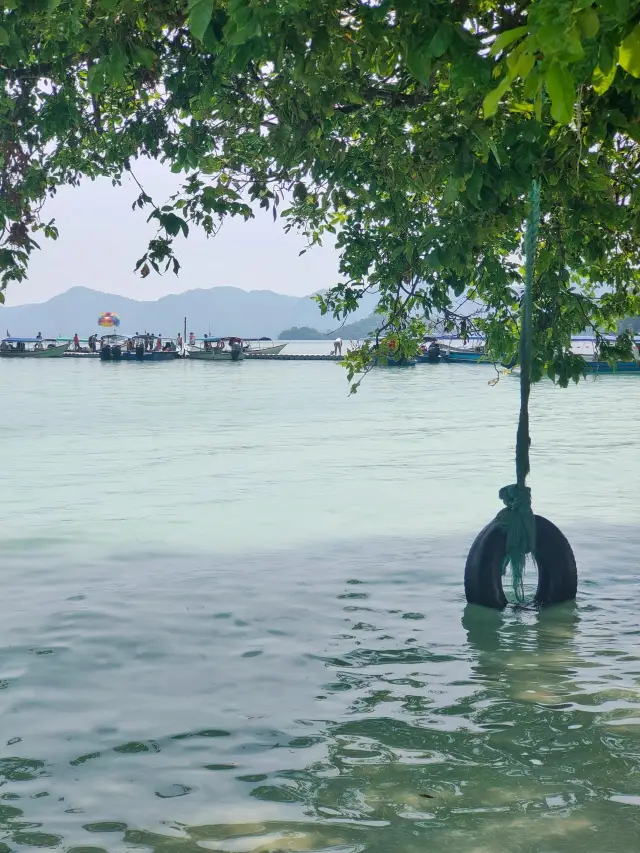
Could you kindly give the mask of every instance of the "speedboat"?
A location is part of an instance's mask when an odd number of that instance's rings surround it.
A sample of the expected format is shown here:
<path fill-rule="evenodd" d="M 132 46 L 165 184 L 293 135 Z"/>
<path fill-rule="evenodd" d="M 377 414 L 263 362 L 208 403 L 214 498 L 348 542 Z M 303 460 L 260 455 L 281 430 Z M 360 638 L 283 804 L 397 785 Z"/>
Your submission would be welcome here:
<path fill-rule="evenodd" d="M 484 347 L 480 346 L 473 346 L 465 348 L 447 346 L 443 347 L 442 360 L 451 363 L 457 363 L 476 364 L 482 361 L 488 363 L 492 363 L 484 358 Z"/>
<path fill-rule="evenodd" d="M 106 361 L 120 361 L 122 358 L 122 354 L 126 347 L 128 339 L 124 336 L 116 334 L 108 334 L 101 337 L 100 342 L 100 347 L 99 351 L 101 360 Z"/>
<path fill-rule="evenodd" d="M 410 358 L 403 356 L 399 358 L 395 358 L 391 356 L 383 357 L 374 358 L 374 365 L 378 367 L 391 367 L 395 368 L 400 367 L 414 367 L 418 363 L 416 358 Z"/>
<path fill-rule="evenodd" d="M 394 368 L 401 367 L 413 367 L 418 363 L 417 358 L 405 355 L 401 351 L 395 352 L 397 346 L 397 342 L 393 340 L 388 343 L 387 349 L 387 353 L 382 353 L 378 355 L 374 355 L 372 359 L 372 365 L 380 367 L 390 367 Z"/>
<path fill-rule="evenodd" d="M 0 344 L 0 357 L 7 357 L 55 358 L 63 356 L 69 348 L 70 342 L 59 343 L 56 339 L 44 339 L 40 337 L 33 338 L 7 337 Z"/>
<path fill-rule="evenodd" d="M 175 343 L 169 339 L 163 339 L 151 334 L 138 335 L 128 338 L 120 335 L 110 334 L 102 337 L 100 349 L 100 358 L 104 361 L 125 361 L 129 362 L 156 361 L 173 361 L 179 356 Z"/>
<path fill-rule="evenodd" d="M 187 356 L 192 359 L 211 361 L 238 361 L 244 359 L 245 352 L 244 343 L 242 339 L 238 337 L 225 337 L 219 338 L 206 336 L 188 345 L 187 350 Z"/>
<path fill-rule="evenodd" d="M 268 338 L 261 338 L 259 339 L 244 339 L 243 348 L 245 355 L 254 355 L 258 356 L 265 355 L 277 355 L 286 347 L 286 343 L 274 344 L 272 340 Z"/>
<path fill-rule="evenodd" d="M 585 360 L 586 372 L 590 374 L 611 373 L 640 373 L 640 362 L 636 361 L 617 361 L 613 365 L 607 361 Z"/>
<path fill-rule="evenodd" d="M 436 338 L 431 337 L 427 337 L 419 347 L 418 351 L 417 360 L 420 363 L 438 363 L 442 357 L 442 347 Z"/>

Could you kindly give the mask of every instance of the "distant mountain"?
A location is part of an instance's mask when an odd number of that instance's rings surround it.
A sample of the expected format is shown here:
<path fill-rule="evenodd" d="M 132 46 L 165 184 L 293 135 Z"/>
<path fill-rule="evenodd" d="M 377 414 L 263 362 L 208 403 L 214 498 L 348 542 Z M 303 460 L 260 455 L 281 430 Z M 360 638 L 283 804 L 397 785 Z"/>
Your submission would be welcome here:
<path fill-rule="evenodd" d="M 372 314 L 361 319 L 346 324 L 330 336 L 335 337 L 339 336 L 344 339 L 351 340 L 362 340 L 377 330 L 383 322 L 383 318 L 378 314 Z"/>
<path fill-rule="evenodd" d="M 306 326 L 300 327 L 295 326 L 284 330 L 278 335 L 278 340 L 292 341 L 307 340 L 327 340 L 328 336 L 315 329 Z"/>
<path fill-rule="evenodd" d="M 377 313 L 372 315 L 340 327 L 334 325 L 333 330 L 322 332 L 308 326 L 300 327 L 294 327 L 283 330 L 278 336 L 278 340 L 325 340 L 340 337 L 347 340 L 362 340 L 377 329 L 383 319 Z M 326 324 L 326 315 L 324 319 Z"/>
<path fill-rule="evenodd" d="M 0 338 L 8 331 L 15 336 L 31 336 L 40 331 L 44 337 L 79 335 L 85 337 L 99 330 L 97 321 L 100 314 L 109 311 L 117 313 L 122 321 L 118 331 L 124 334 L 147 331 L 172 337 L 183 330 L 184 317 L 187 317 L 187 332 L 194 331 L 197 337 L 207 333 L 214 335 L 236 335 L 248 338 L 266 336 L 275 338 L 281 329 L 294 326 L 331 325 L 327 318 L 323 318 L 317 305 L 311 297 L 295 297 L 264 290 L 245 291 L 234 287 L 221 287 L 191 290 L 181 294 L 165 296 L 155 301 L 141 301 L 80 287 L 74 287 L 44 303 L 10 307 L 0 306 Z M 376 297 L 367 295 L 362 301 L 361 307 L 355 316 L 364 317 L 372 311 L 376 303 Z"/>

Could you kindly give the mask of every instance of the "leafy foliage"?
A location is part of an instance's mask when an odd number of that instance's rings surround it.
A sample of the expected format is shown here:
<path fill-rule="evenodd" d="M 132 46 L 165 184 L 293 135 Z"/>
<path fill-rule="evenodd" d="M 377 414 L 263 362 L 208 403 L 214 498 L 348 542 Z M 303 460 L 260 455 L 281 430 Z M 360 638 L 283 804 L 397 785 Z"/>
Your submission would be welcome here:
<path fill-rule="evenodd" d="M 532 0 L 506 3 L 493 0 L 221 0 L 57 0 L 0 0 L 0 268 L 3 284 L 23 279 L 38 230 L 55 238 L 55 224 L 40 221 L 42 202 L 60 186 L 105 174 L 118 183 L 139 157 L 161 158 L 185 178 L 180 194 L 156 204 L 142 188 L 137 204 L 157 222 L 159 232 L 138 264 L 141 275 L 179 265 L 172 242 L 195 224 L 214 235 L 226 216 L 251 217 L 256 206 L 270 210 L 289 228 L 301 229 L 312 245 L 335 238 L 341 254 L 341 281 L 321 299 L 322 310 L 344 320 L 368 288 L 379 291 L 380 332 L 347 360 L 352 378 L 376 357 L 389 353 L 412 354 L 429 321 L 442 316 L 454 327 L 453 305 L 464 295 L 486 305 L 486 316 L 476 323 L 486 332 L 491 355 L 508 362 L 517 352 L 521 244 L 528 188 L 534 176 L 542 182 L 542 215 L 535 287 L 535 378 L 547 374 L 564 384 L 580 376 L 584 364 L 570 352 L 570 334 L 585 328 L 613 329 L 619 317 L 640 313 L 638 171 L 640 72 L 640 14 L 631 0 Z"/>

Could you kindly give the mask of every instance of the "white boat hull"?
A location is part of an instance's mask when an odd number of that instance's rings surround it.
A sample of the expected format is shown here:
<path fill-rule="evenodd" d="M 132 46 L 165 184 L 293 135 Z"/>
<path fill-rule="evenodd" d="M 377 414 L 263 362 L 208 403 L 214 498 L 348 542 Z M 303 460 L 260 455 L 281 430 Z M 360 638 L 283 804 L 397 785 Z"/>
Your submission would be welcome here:
<path fill-rule="evenodd" d="M 187 355 L 190 359 L 210 361 L 236 361 L 244 359 L 244 352 L 233 353 L 229 351 L 219 351 L 213 350 L 209 351 L 203 350 L 188 350 Z"/>
<path fill-rule="evenodd" d="M 251 355 L 277 355 L 286 347 L 286 343 L 281 344 L 262 347 L 251 347 L 245 351 L 246 354 Z"/>

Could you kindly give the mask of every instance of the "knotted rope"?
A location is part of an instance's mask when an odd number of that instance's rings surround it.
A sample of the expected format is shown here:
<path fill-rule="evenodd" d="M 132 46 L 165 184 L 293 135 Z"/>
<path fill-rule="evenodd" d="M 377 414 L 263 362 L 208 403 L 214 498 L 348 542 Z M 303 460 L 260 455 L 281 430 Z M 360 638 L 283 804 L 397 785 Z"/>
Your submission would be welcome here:
<path fill-rule="evenodd" d="M 533 180 L 530 194 L 530 211 L 525 236 L 525 287 L 521 309 L 521 324 L 519 350 L 520 368 L 520 409 L 516 445 L 516 483 L 503 487 L 498 494 L 505 506 L 496 516 L 496 521 L 506 530 L 506 551 L 503 574 L 511 564 L 513 588 L 516 599 L 521 604 L 524 600 L 523 580 L 527 553 L 534 553 L 536 526 L 531 504 L 531 489 L 525 485 L 530 469 L 529 449 L 531 441 L 529 431 L 529 414 L 528 410 L 531 382 L 533 324 L 532 319 L 532 290 L 540 210 L 540 190 L 538 182 Z"/>

